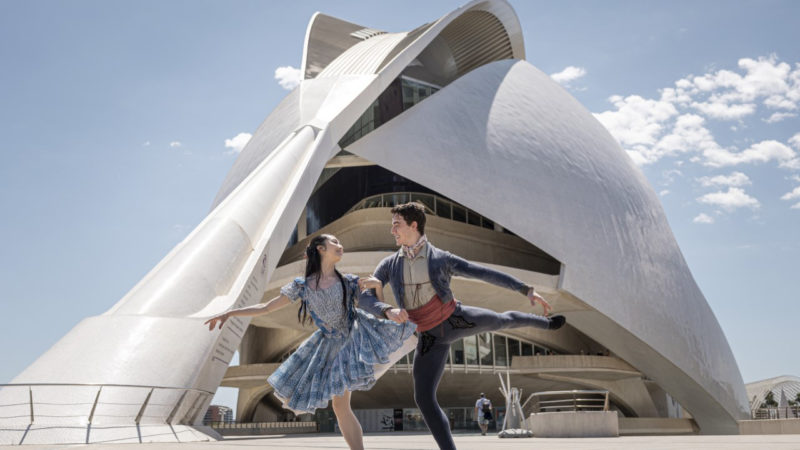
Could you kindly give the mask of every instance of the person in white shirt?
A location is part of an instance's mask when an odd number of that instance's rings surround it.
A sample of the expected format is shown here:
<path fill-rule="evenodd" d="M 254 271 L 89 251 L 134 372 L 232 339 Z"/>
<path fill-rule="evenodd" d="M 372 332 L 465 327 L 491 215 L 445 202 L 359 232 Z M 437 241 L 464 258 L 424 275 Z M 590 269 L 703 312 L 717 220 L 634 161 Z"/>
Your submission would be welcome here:
<path fill-rule="evenodd" d="M 489 423 L 492 419 L 492 408 L 491 401 L 485 397 L 485 393 L 481 393 L 480 396 L 475 405 L 474 414 L 481 430 L 481 434 L 485 436 L 487 433 Z"/>

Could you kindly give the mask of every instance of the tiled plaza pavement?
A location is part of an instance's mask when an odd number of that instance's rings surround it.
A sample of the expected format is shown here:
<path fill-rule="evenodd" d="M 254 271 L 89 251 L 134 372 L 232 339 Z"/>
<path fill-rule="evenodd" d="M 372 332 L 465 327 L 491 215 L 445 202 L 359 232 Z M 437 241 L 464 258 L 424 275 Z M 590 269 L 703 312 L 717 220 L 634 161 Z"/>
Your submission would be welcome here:
<path fill-rule="evenodd" d="M 538 449 L 569 450 L 580 449 L 603 450 L 628 450 L 641 449 L 652 450 L 673 449 L 690 450 L 720 449 L 729 450 L 752 449 L 800 449 L 800 435 L 698 436 L 654 436 L 603 438 L 548 439 L 540 438 L 518 439 L 500 439 L 495 436 L 481 436 L 477 434 L 455 434 L 455 443 L 460 450 L 487 450 Z M 198 443 L 102 444 L 51 446 L 36 445 L 17 447 L 5 446 L 1 448 L 54 449 L 79 449 L 98 450 L 102 449 L 125 450 L 182 450 L 186 449 L 213 450 L 245 450 L 262 448 L 291 449 L 348 449 L 340 435 L 330 434 L 307 434 L 251 437 L 231 437 L 222 441 Z M 435 443 L 429 434 L 412 433 L 366 434 L 364 441 L 366 449 L 390 449 L 395 450 L 436 449 Z"/>

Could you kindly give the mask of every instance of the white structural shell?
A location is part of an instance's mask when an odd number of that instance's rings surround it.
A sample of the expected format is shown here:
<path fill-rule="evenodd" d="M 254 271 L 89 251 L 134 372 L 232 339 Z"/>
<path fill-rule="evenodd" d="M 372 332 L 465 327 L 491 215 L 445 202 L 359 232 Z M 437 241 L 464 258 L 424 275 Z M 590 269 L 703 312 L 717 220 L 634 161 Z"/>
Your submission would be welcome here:
<path fill-rule="evenodd" d="M 657 197 L 635 165 L 597 120 L 545 74 L 524 61 L 507 60 L 488 64 L 462 77 L 413 108 L 348 147 L 350 151 L 439 192 L 497 222 L 563 262 L 559 289 L 585 302 L 589 308 L 567 314 L 569 323 L 604 345 L 658 383 L 693 415 L 704 433 L 738 433 L 737 420 L 746 416 L 747 408 L 741 376 L 723 332 L 692 277 L 669 228 Z"/>
<path fill-rule="evenodd" d="M 190 427 L 199 424 L 247 325 L 246 320 L 230 320 L 222 331 L 210 333 L 201 323 L 209 316 L 229 308 L 259 302 L 296 223 L 327 161 L 340 150 L 336 144 L 353 122 L 408 67 L 421 62 L 449 86 L 357 142 L 349 150 L 442 193 L 499 222 L 565 263 L 561 289 L 588 304 L 590 311 L 569 313 L 568 321 L 650 376 L 691 412 L 704 432 L 733 433 L 748 409 L 743 384 L 732 355 L 717 322 L 693 280 L 668 227 L 658 200 L 631 161 L 596 120 L 549 78 L 525 62 L 521 29 L 512 8 L 503 0 L 473 1 L 436 21 L 406 33 L 381 33 L 317 13 L 309 24 L 303 60 L 304 79 L 258 129 L 225 180 L 208 216 L 119 302 L 103 315 L 86 318 L 0 392 L 0 405 L 15 404 L 11 419 L 0 419 L 0 442 L 49 443 L 119 441 L 191 440 L 201 438 Z M 45 413 L 56 398 L 59 410 Z"/>

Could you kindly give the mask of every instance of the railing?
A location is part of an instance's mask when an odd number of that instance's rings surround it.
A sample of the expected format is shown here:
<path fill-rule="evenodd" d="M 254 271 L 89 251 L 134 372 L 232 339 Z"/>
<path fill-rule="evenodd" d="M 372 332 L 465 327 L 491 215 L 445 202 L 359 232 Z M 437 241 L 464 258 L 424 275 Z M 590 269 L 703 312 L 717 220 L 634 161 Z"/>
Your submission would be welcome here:
<path fill-rule="evenodd" d="M 605 390 L 566 390 L 564 391 L 551 391 L 534 393 L 530 395 L 523 405 L 523 407 L 533 398 L 535 398 L 534 407 L 535 412 L 558 412 L 581 411 L 609 411 L 609 392 Z"/>
<path fill-rule="evenodd" d="M 493 221 L 459 204 L 435 195 L 429 194 L 410 192 L 395 192 L 375 195 L 362 199 L 347 212 L 349 213 L 362 209 L 384 207 L 393 207 L 404 203 L 416 201 L 424 205 L 427 213 L 441 217 L 489 229 L 495 229 L 495 225 Z"/>
<path fill-rule="evenodd" d="M 208 422 L 206 424 L 222 435 L 249 435 L 284 434 L 307 433 L 314 433 L 319 431 L 319 427 L 317 422 L 301 422 L 248 422 L 244 423 L 230 422 Z"/>
<path fill-rule="evenodd" d="M 800 418 L 800 405 L 796 405 L 794 406 L 763 408 L 757 408 L 751 412 L 752 419 L 761 420 Z"/>
<path fill-rule="evenodd" d="M 29 429 L 36 422 L 58 425 L 62 424 L 72 426 L 77 422 L 87 426 L 87 443 L 92 424 L 98 421 L 118 425 L 138 426 L 142 423 L 172 424 L 176 422 L 183 424 L 194 424 L 205 412 L 202 406 L 215 394 L 204 390 L 189 388 L 139 385 L 109 384 L 32 383 L 28 384 L 0 384 L 0 430 L 27 424 Z M 129 399 L 137 397 L 142 399 L 134 402 Z M 62 388 L 72 388 L 66 391 Z"/>

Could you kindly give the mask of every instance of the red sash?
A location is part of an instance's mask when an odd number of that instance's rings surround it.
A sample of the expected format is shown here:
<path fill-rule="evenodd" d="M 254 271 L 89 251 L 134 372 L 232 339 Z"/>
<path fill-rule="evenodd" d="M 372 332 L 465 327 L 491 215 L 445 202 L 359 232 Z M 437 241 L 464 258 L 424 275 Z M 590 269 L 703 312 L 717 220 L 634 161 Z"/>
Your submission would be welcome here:
<path fill-rule="evenodd" d="M 429 330 L 440 324 L 450 316 L 454 311 L 456 307 L 456 301 L 454 299 L 444 304 L 437 295 L 434 295 L 429 302 L 422 306 L 411 310 L 406 310 L 409 316 L 409 320 L 417 325 L 417 331 L 422 332 Z"/>

